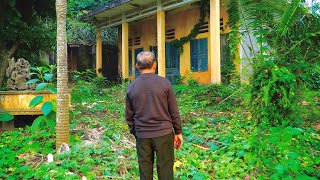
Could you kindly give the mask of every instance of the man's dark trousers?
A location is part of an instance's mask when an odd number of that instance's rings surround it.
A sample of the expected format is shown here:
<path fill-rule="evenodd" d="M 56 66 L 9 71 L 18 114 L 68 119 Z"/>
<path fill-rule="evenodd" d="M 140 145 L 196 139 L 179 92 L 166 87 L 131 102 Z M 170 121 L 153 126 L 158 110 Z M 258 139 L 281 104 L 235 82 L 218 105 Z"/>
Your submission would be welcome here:
<path fill-rule="evenodd" d="M 173 142 L 174 138 L 173 133 L 159 137 L 151 138 L 137 138 L 136 142 L 137 148 L 138 159 L 140 176 L 140 180 L 153 180 L 153 176 L 154 152 L 157 158 L 156 157 L 157 172 L 159 180 L 173 180 L 173 173 L 174 155 Z"/>

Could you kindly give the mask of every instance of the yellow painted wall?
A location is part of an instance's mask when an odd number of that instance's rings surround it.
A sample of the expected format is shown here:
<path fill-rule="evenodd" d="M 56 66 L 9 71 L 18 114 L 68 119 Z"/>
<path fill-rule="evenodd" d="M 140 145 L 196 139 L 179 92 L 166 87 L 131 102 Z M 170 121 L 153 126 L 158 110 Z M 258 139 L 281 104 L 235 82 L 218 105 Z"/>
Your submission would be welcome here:
<path fill-rule="evenodd" d="M 140 37 L 140 45 L 133 45 L 129 47 L 132 51 L 132 67 L 136 72 L 135 67 L 135 60 L 136 58 L 134 53 L 134 49 L 141 48 L 145 50 L 149 50 L 149 46 L 155 46 L 157 45 L 156 40 L 157 30 L 156 19 L 156 15 L 154 15 L 146 18 L 137 22 L 130 23 L 129 26 L 129 39 L 133 39 L 137 37 Z M 129 78 L 133 80 L 135 75 L 134 71 L 132 71 L 132 75 Z"/>
<path fill-rule="evenodd" d="M 166 22 L 166 29 L 175 29 L 175 38 L 180 38 L 186 36 L 190 33 L 194 26 L 198 22 L 200 15 L 199 6 L 195 5 L 188 5 L 188 6 L 177 9 L 171 11 L 167 11 L 165 16 Z M 129 23 L 129 39 L 140 36 L 141 38 L 141 44 L 132 46 L 132 55 L 134 56 L 134 49 L 142 47 L 145 50 L 149 50 L 149 46 L 156 46 L 157 44 L 156 40 L 157 34 L 157 22 L 156 15 L 154 15 L 138 21 Z M 207 84 L 211 83 L 210 76 L 210 49 L 211 49 L 209 41 L 210 40 L 210 36 L 209 32 L 197 35 L 196 39 L 204 38 L 208 38 L 208 72 L 190 72 L 190 44 L 189 42 L 184 45 L 184 52 L 180 56 L 180 76 L 191 77 L 203 84 Z M 221 33 L 229 33 L 230 29 L 227 25 L 228 17 L 226 9 L 222 7 L 220 11 L 221 18 L 225 19 L 224 20 L 224 31 L 221 31 Z M 134 66 L 135 57 L 132 56 L 133 66 Z M 134 80 L 134 74 L 130 78 Z M 208 18 L 205 19 L 208 21 Z"/>
<path fill-rule="evenodd" d="M 42 113 L 41 108 L 44 101 L 45 102 L 53 100 L 56 100 L 57 98 L 56 94 L 53 94 L 46 92 L 26 91 L 4 91 L 0 92 L 0 109 L 9 113 L 13 115 L 41 115 Z M 34 97 L 36 97 L 37 96 L 43 96 L 43 102 L 39 104 L 36 107 L 32 108 L 29 107 L 29 104 Z"/>
<path fill-rule="evenodd" d="M 183 11 L 176 13 L 174 11 L 168 13 L 166 21 L 168 28 L 175 28 L 176 38 L 180 38 L 186 36 L 190 33 L 194 26 L 198 21 L 200 16 L 199 8 L 195 6 L 195 8 Z M 184 51 L 180 56 L 180 75 L 189 78 L 191 77 L 198 81 L 199 83 L 206 84 L 210 83 L 210 60 L 209 62 L 210 48 L 209 38 L 210 36 L 208 31 L 207 33 L 203 33 L 198 35 L 195 39 L 206 38 L 208 38 L 208 71 L 206 72 L 192 72 L 190 71 L 191 67 L 190 52 L 190 42 L 187 42 L 184 46 Z M 208 21 L 207 17 L 205 21 Z"/>

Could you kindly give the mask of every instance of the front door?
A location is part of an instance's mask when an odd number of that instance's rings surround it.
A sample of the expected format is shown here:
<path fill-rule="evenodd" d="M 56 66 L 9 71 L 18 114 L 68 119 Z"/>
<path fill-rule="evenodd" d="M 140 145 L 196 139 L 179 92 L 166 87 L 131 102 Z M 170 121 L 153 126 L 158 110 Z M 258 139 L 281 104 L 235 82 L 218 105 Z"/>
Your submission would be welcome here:
<path fill-rule="evenodd" d="M 134 54 L 135 64 L 137 63 L 137 55 L 144 50 L 142 49 L 144 48 L 138 48 L 134 50 Z M 136 78 L 140 75 L 140 71 L 136 68 L 135 69 L 135 78 Z"/>
<path fill-rule="evenodd" d="M 155 56 L 156 62 L 159 62 L 157 61 L 158 57 L 158 53 L 157 46 L 151 46 L 149 47 L 151 52 L 153 52 Z M 156 68 L 156 72 L 154 73 L 158 74 L 158 68 Z"/>
<path fill-rule="evenodd" d="M 166 52 L 166 77 L 172 84 L 176 84 L 177 80 L 180 75 L 180 57 L 178 48 L 173 45 L 172 43 L 168 42 L 166 42 L 165 50 Z"/>
<path fill-rule="evenodd" d="M 128 64 L 129 68 L 128 66 L 129 70 L 129 76 L 133 75 L 132 74 L 132 69 L 133 71 L 132 64 L 132 49 L 129 49 L 128 55 L 129 57 L 128 56 L 129 62 Z"/>

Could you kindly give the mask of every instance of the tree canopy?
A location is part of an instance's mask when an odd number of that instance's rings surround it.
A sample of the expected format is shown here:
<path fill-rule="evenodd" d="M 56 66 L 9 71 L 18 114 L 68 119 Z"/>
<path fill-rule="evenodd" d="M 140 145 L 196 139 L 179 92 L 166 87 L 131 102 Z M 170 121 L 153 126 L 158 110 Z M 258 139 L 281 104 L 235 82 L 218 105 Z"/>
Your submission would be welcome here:
<path fill-rule="evenodd" d="M 1 36 L 0 45 L 2 51 L 9 51 L 13 47 L 17 46 L 18 47 L 16 51 L 15 56 L 24 58 L 36 61 L 39 51 L 44 51 L 49 50 L 54 48 L 55 44 L 55 17 L 54 0 L 50 0 L 45 2 L 40 0 L 5 0 L 0 2 L 3 4 L 0 7 L 1 18 L 0 21 L 0 38 Z"/>
<path fill-rule="evenodd" d="M 86 14 L 90 11 L 96 9 L 105 5 L 115 0 L 87 0 L 81 1 L 73 0 L 69 0 L 68 3 L 67 26 L 68 42 L 70 43 L 77 44 L 90 45 L 95 44 L 96 39 L 95 28 L 93 24 L 90 24 L 79 20 L 80 16 Z M 117 40 L 117 30 L 114 28 L 109 28 L 102 32 L 102 39 L 104 44 L 110 44 L 115 45 Z"/>

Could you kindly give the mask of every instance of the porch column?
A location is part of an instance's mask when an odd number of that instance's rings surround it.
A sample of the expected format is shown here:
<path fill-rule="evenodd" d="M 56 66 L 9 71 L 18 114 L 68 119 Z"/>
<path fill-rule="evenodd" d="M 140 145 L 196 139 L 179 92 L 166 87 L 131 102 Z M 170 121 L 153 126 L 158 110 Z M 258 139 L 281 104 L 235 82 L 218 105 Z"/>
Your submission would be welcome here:
<path fill-rule="evenodd" d="M 96 73 L 98 76 L 102 75 L 102 36 L 101 29 L 97 28 L 96 33 Z"/>
<path fill-rule="evenodd" d="M 220 0 L 210 0 L 210 43 L 211 51 L 210 56 L 211 68 L 211 83 L 221 83 L 221 71 L 220 44 Z"/>
<path fill-rule="evenodd" d="M 165 77 L 165 40 L 165 12 L 161 10 L 160 10 L 158 11 L 157 12 L 157 37 L 158 55 L 158 65 L 157 63 L 158 71 L 158 75 L 164 77 Z"/>
<path fill-rule="evenodd" d="M 129 49 L 128 48 L 128 30 L 128 24 L 127 22 L 123 22 L 122 25 L 122 47 L 121 51 L 122 57 L 122 67 L 121 65 L 122 73 L 122 79 L 127 79 L 129 76 L 129 71 L 128 62 L 129 64 L 128 53 Z"/>

